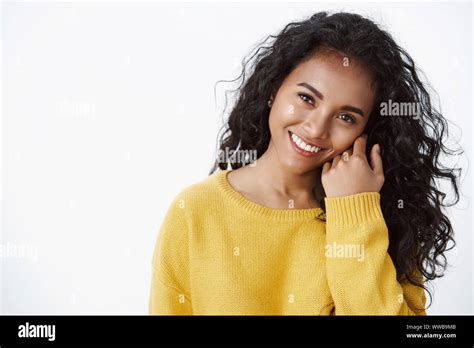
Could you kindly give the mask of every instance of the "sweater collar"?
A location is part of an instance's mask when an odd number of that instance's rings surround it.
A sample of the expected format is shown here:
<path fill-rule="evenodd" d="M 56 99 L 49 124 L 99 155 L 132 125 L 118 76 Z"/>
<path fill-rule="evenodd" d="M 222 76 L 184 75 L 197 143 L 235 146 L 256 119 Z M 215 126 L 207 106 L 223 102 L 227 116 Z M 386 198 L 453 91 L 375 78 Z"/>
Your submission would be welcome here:
<path fill-rule="evenodd" d="M 232 170 L 221 170 L 213 174 L 216 180 L 219 188 L 224 195 L 232 202 L 253 215 L 259 216 L 265 218 L 284 220 L 292 221 L 293 220 L 314 220 L 318 221 L 317 216 L 324 220 L 325 218 L 324 212 L 322 208 L 292 209 L 279 209 L 267 207 L 250 200 L 234 189 L 230 184 L 227 178 L 227 174 Z"/>

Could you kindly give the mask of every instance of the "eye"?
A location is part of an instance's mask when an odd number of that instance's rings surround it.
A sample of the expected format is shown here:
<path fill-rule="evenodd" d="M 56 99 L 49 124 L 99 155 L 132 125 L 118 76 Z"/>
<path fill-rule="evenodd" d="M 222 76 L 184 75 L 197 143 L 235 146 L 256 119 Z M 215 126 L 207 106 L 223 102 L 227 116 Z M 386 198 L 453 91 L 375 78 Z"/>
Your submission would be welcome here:
<path fill-rule="evenodd" d="M 352 117 L 348 114 L 342 114 L 338 117 L 343 117 L 345 118 L 340 118 L 344 120 L 344 122 L 350 123 L 354 124 L 355 122 L 354 118 Z"/>
<path fill-rule="evenodd" d="M 312 105 L 314 104 L 314 99 L 310 96 L 306 94 L 302 93 L 298 93 L 298 95 L 303 101 Z M 310 100 L 311 102 L 311 103 L 309 102 Z"/>

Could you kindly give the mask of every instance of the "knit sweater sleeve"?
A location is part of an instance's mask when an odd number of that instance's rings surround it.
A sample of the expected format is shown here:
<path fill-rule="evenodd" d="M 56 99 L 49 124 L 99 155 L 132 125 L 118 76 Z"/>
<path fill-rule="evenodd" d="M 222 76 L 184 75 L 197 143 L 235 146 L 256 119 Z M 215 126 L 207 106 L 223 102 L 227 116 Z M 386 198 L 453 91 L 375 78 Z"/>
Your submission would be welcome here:
<path fill-rule="evenodd" d="M 387 227 L 380 207 L 380 194 L 376 192 L 365 192 L 358 194 L 342 197 L 326 198 L 326 265 L 328 282 L 335 307 L 335 315 L 426 315 L 425 306 L 426 299 L 424 289 L 408 283 L 401 284 L 397 280 L 396 269 L 388 252 L 389 239 Z"/>
<path fill-rule="evenodd" d="M 188 228 L 185 217 L 185 211 L 184 200 L 177 196 L 173 201 L 167 212 L 159 230 L 154 249 L 151 266 L 152 269 L 151 286 L 149 298 L 149 315 L 192 315 L 192 308 L 189 283 L 189 277 Z"/>

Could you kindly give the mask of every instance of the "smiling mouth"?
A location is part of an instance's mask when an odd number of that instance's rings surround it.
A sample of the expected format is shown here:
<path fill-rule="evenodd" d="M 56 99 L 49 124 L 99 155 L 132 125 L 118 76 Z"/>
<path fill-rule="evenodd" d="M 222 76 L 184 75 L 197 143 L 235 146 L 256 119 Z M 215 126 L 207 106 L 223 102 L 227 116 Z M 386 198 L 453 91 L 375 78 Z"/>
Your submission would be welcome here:
<path fill-rule="evenodd" d="M 326 149 L 309 144 L 305 142 L 298 136 L 290 131 L 287 132 L 289 132 L 290 142 L 291 140 L 293 146 L 298 153 L 307 156 L 313 156 L 319 153 L 324 151 Z"/>

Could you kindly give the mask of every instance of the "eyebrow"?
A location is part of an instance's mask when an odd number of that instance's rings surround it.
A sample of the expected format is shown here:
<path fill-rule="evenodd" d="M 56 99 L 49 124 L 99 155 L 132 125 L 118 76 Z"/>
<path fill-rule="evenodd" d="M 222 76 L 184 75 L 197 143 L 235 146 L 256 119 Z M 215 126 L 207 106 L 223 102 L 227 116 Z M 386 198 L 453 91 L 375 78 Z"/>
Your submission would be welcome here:
<path fill-rule="evenodd" d="M 299 83 L 296 85 L 304 87 L 308 89 L 319 98 L 319 99 L 324 100 L 324 95 L 315 88 L 309 84 L 305 82 L 301 82 L 303 83 Z M 344 105 L 341 109 L 345 111 L 349 111 L 354 112 L 359 114 L 363 117 L 365 117 L 363 111 L 359 108 L 352 106 L 348 105 Z"/>

